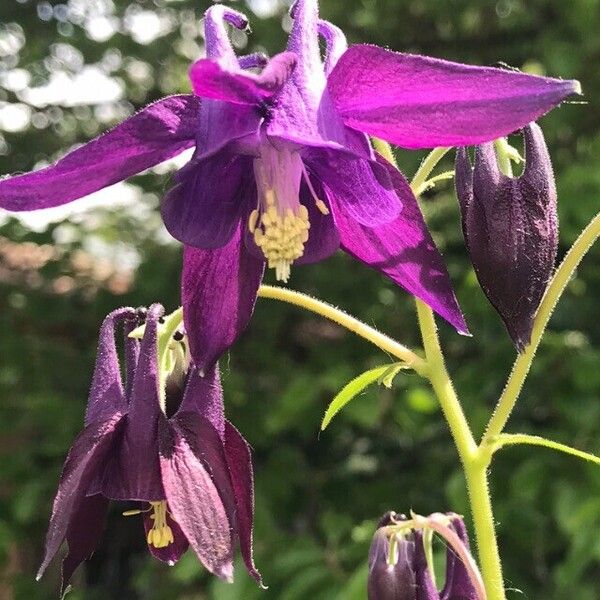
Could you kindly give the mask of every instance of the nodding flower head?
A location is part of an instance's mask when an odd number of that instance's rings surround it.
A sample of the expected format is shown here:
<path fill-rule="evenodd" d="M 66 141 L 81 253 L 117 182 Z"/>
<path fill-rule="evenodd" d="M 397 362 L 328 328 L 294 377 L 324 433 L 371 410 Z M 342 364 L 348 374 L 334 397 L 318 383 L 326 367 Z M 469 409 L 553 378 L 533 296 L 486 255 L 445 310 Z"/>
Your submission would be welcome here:
<path fill-rule="evenodd" d="M 518 177 L 509 177 L 499 170 L 493 142 L 476 147 L 474 168 L 471 165 L 465 147 L 458 150 L 456 162 L 456 189 L 461 209 L 463 230 L 469 253 L 482 289 L 503 320 L 516 347 L 520 352 L 529 344 L 535 315 L 554 269 L 558 243 L 557 195 L 551 162 L 541 129 L 537 124 L 530 124 L 523 130 L 526 162 L 522 175 Z"/>
<path fill-rule="evenodd" d="M 163 307 L 155 304 L 147 311 L 122 308 L 107 316 L 101 328 L 98 355 L 85 418 L 85 427 L 73 444 L 66 459 L 54 504 L 46 541 L 45 555 L 39 573 L 40 577 L 64 541 L 68 542 L 68 553 L 63 562 L 63 592 L 78 565 L 91 556 L 101 536 L 109 500 L 136 506 L 124 511 L 124 516 L 141 515 L 149 550 L 156 558 L 173 565 L 190 546 L 207 569 L 227 581 L 232 581 L 234 548 L 239 544 L 248 572 L 260 583 L 261 579 L 252 559 L 253 475 L 249 446 L 239 432 L 225 419 L 219 373 L 216 367 L 202 377 L 190 357 L 179 311 L 163 320 Z M 125 381 L 122 377 L 114 331 L 120 324 L 125 329 Z"/>
<path fill-rule="evenodd" d="M 445 515 L 437 513 L 426 517 L 411 514 L 411 519 L 389 511 L 382 518 L 374 535 L 369 553 L 368 600 L 485 600 L 485 592 L 481 578 L 470 552 L 467 532 L 461 517 L 453 513 Z M 446 576 L 443 589 L 438 591 L 428 559 L 431 554 L 432 534 L 435 530 L 447 541 Z"/>

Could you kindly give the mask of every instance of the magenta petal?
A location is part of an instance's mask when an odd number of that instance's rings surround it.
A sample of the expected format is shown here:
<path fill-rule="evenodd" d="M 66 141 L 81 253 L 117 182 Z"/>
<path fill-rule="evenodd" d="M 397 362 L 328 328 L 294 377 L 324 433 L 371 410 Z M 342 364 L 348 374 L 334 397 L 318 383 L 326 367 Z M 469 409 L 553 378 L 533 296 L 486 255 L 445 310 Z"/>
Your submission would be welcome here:
<path fill-rule="evenodd" d="M 328 85 L 332 98 L 346 125 L 406 148 L 429 148 L 439 146 L 473 145 L 506 135 L 534 120 L 557 105 L 571 94 L 581 92 L 578 81 L 547 78 L 496 68 L 471 66 L 423 56 L 397 53 L 374 46 L 359 45 L 350 48 L 341 58 L 329 78 Z"/>
<path fill-rule="evenodd" d="M 65 557 L 62 564 L 62 580 L 60 597 L 62 598 L 74 572 L 81 563 L 89 559 L 95 550 L 98 541 L 105 527 L 108 500 L 99 494 L 82 499 L 70 521 L 66 536 L 68 547 L 68 553 Z"/>
<path fill-rule="evenodd" d="M 153 545 L 148 545 L 149 550 L 152 555 L 159 560 L 171 566 L 175 564 L 187 550 L 189 547 L 189 543 L 179 524 L 173 520 L 172 516 L 167 512 L 167 525 L 170 527 L 173 534 L 173 542 L 166 547 L 158 548 Z M 153 525 L 150 512 L 145 512 L 143 522 L 146 538 Z"/>
<path fill-rule="evenodd" d="M 165 420 L 161 420 L 161 432 L 159 441 L 162 478 L 171 512 L 199 559 L 208 570 L 223 579 L 233 581 L 233 566 L 234 514 L 229 506 L 232 499 L 231 492 L 217 489 L 222 482 L 221 477 L 227 476 L 221 441 L 217 433 L 206 420 L 191 413 L 186 413 L 173 419 L 170 423 Z"/>
<path fill-rule="evenodd" d="M 289 78 L 296 62 L 296 56 L 290 52 L 284 52 L 271 59 L 260 75 L 251 73 L 228 70 L 215 60 L 201 59 L 193 64 L 190 70 L 190 77 L 195 94 L 202 97 L 238 104 L 257 105 L 274 95 Z"/>
<path fill-rule="evenodd" d="M 239 432 L 230 422 L 226 421 L 225 426 L 225 453 L 235 497 L 235 502 L 237 510 L 237 516 L 238 534 L 242 556 L 250 574 L 262 587 L 262 577 L 254 565 L 253 554 L 253 543 L 254 491 L 253 471 L 250 448 L 246 441 Z"/>
<path fill-rule="evenodd" d="M 188 377 L 182 402 L 178 412 L 194 412 L 206 418 L 223 439 L 225 434 L 225 423 L 223 393 L 218 365 L 216 365 L 202 377 L 196 367 L 192 367 Z"/>
<path fill-rule="evenodd" d="M 112 312 L 105 318 L 100 330 L 98 352 L 86 411 L 85 422 L 86 426 L 93 422 L 107 420 L 117 411 L 125 412 L 127 408 L 115 338 L 115 328 L 120 321 L 125 320 L 133 321 L 135 310 L 128 308 L 121 308 Z"/>
<path fill-rule="evenodd" d="M 108 421 L 93 423 L 85 428 L 76 439 L 70 450 L 64 465 L 56 496 L 54 502 L 46 540 L 44 557 L 38 573 L 38 579 L 42 575 L 64 540 L 72 520 L 77 513 L 86 495 L 89 485 L 96 474 L 100 472 L 110 450 L 116 433 L 122 420 L 122 415 L 117 413 Z"/>
<path fill-rule="evenodd" d="M 192 95 L 180 95 L 166 98 L 148 106 L 113 129 L 70 153 L 50 167 L 26 174 L 0 180 L 0 207 L 13 211 L 26 211 L 62 205 L 125 179 L 174 156 L 194 145 L 199 123 L 200 100 Z"/>
<path fill-rule="evenodd" d="M 349 216 L 343 203 L 336 196 L 330 196 L 336 222 L 340 235 L 342 249 L 369 266 L 382 273 L 411 294 L 419 298 L 450 323 L 461 333 L 467 334 L 468 330 L 454 293 L 445 264 L 427 228 L 415 197 L 403 175 L 388 163 L 388 169 L 403 206 L 400 216 L 393 222 L 371 228 L 361 225 Z"/>
<path fill-rule="evenodd" d="M 253 174 L 252 161 L 251 157 L 239 156 L 223 151 L 203 160 L 189 162 L 176 176 L 177 185 L 164 198 L 161 208 L 163 220 L 170 234 L 181 242 L 195 247 L 207 249 L 219 248 L 227 244 L 233 235 L 243 212 L 250 203 L 256 205 L 256 186 Z"/>
<path fill-rule="evenodd" d="M 329 195 L 334 195 L 343 207 L 347 215 L 359 223 L 371 227 L 392 221 L 400 214 L 402 206 L 387 169 L 376 162 L 361 159 L 339 152 L 330 152 L 314 151 L 307 160 L 307 164 L 315 175 L 319 178 Z"/>
<path fill-rule="evenodd" d="M 248 252 L 242 242 L 240 229 L 246 225 L 241 225 L 225 247 L 213 250 L 203 250 L 185 246 L 182 282 L 182 300 L 184 311 L 184 320 L 193 359 L 200 370 L 206 372 L 216 361 L 237 339 L 247 326 L 254 308 L 258 288 L 261 282 L 264 270 L 264 261 L 257 259 Z"/>

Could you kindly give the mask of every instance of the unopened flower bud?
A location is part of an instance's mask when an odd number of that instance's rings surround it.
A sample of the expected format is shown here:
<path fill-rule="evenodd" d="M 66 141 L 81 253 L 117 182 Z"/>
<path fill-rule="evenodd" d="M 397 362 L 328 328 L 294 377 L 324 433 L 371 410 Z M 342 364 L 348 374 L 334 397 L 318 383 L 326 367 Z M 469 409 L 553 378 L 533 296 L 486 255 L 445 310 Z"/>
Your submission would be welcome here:
<path fill-rule="evenodd" d="M 414 567 L 415 544 L 412 533 L 407 532 L 407 536 L 392 534 L 393 541 L 383 528 L 403 518 L 391 512 L 383 516 L 379 523 L 379 527 L 374 535 L 369 554 L 368 600 L 417 600 Z"/>
<path fill-rule="evenodd" d="M 557 195 L 551 162 L 541 129 L 535 124 L 530 124 L 524 130 L 526 164 L 521 177 L 510 177 L 500 172 L 492 143 L 482 144 L 476 148 L 474 168 L 471 164 L 465 148 L 459 148 L 456 161 L 456 190 L 461 209 L 463 230 L 470 257 L 482 289 L 503 320 L 518 351 L 523 351 L 530 341 L 534 317 L 553 271 L 558 243 Z"/>

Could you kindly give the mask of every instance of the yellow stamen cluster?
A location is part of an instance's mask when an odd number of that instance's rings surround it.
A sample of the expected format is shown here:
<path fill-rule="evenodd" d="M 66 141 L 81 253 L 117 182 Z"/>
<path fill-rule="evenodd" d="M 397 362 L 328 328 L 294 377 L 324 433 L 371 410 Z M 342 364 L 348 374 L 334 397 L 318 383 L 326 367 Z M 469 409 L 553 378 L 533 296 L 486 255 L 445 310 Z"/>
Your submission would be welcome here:
<path fill-rule="evenodd" d="M 149 517 L 154 521 L 152 528 L 149 530 L 147 538 L 147 543 L 157 548 L 164 548 L 174 542 L 173 532 L 167 524 L 167 504 L 164 500 L 159 502 L 150 502 L 153 512 L 153 514 Z"/>
<path fill-rule="evenodd" d="M 292 263 L 304 254 L 304 246 L 308 239 L 310 226 L 308 210 L 304 205 L 299 204 L 295 212 L 291 208 L 287 208 L 284 213 L 278 210 L 274 190 L 268 190 L 265 195 L 266 209 L 260 216 L 256 209 L 250 216 L 248 225 L 251 233 L 253 233 L 255 242 L 262 251 L 268 263 L 269 268 L 275 268 L 277 280 L 287 282 L 289 278 Z"/>
<path fill-rule="evenodd" d="M 150 502 L 150 509 L 146 510 L 130 510 L 123 512 L 123 516 L 132 516 L 152 511 L 150 517 L 153 521 L 153 527 L 148 531 L 147 540 L 148 545 L 158 548 L 165 548 L 174 542 L 174 536 L 171 528 L 167 523 L 167 501 L 158 501 L 156 502 Z"/>

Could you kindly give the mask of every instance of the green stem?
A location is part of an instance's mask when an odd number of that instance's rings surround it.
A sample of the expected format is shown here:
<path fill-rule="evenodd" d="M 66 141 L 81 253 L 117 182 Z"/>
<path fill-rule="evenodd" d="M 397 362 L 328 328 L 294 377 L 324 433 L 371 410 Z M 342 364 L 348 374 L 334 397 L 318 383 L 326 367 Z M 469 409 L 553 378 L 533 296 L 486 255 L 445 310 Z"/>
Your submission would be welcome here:
<path fill-rule="evenodd" d="M 429 368 L 424 359 L 408 348 L 382 333 L 335 307 L 329 304 L 311 297 L 307 295 L 284 288 L 262 285 L 257 293 L 259 297 L 274 299 L 292 304 L 318 314 L 340 325 L 346 329 L 369 341 L 376 346 L 407 364 L 420 375 L 425 376 Z"/>
<path fill-rule="evenodd" d="M 410 185 L 414 192 L 418 191 L 428 179 L 432 171 L 451 148 L 443 147 L 432 150 L 428 156 L 424 159 L 412 180 Z"/>
<path fill-rule="evenodd" d="M 518 398 L 547 325 L 551 316 L 571 277 L 583 258 L 600 235 L 600 213 L 595 217 L 581 234 L 569 251 L 554 276 L 546 291 L 535 318 L 530 344 L 517 358 L 513 366 L 509 379 L 486 429 L 482 444 L 489 443 L 490 439 L 499 435 L 503 430 L 510 416 Z"/>
<path fill-rule="evenodd" d="M 490 445 L 494 452 L 506 446 L 515 445 L 530 445 L 548 448 L 600 465 L 600 457 L 571 447 L 539 436 L 524 434 L 502 434 L 497 437 L 490 440 Z"/>

